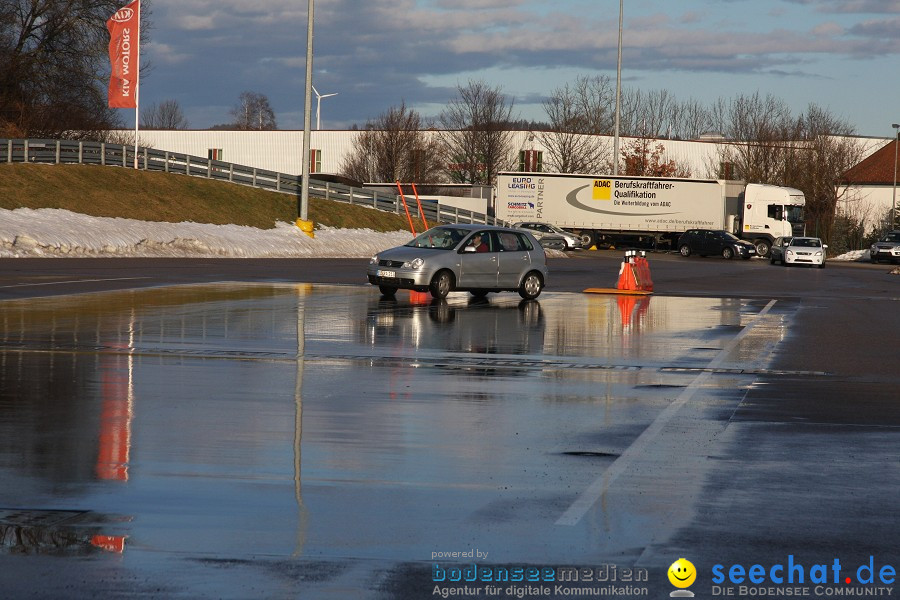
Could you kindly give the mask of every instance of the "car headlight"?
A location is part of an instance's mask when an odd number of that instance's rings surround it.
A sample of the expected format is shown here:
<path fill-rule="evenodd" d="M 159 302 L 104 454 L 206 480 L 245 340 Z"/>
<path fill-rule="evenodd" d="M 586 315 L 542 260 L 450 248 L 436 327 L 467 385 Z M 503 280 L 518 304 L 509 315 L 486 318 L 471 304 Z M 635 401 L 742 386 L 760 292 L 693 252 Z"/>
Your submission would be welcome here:
<path fill-rule="evenodd" d="M 822 256 L 822 252 L 821 251 L 817 251 L 815 254 L 815 256 Z"/>
<path fill-rule="evenodd" d="M 424 265 L 424 260 L 421 258 L 416 258 L 411 261 L 407 261 L 404 265 L 404 268 L 419 269 Z"/>
<path fill-rule="evenodd" d="M 789 256 L 793 256 L 793 254 L 794 254 L 792 250 L 787 250 L 786 254 Z"/>
<path fill-rule="evenodd" d="M 378 255 L 376 254 L 371 257 L 369 261 L 369 264 L 377 264 L 378 262 Z"/>

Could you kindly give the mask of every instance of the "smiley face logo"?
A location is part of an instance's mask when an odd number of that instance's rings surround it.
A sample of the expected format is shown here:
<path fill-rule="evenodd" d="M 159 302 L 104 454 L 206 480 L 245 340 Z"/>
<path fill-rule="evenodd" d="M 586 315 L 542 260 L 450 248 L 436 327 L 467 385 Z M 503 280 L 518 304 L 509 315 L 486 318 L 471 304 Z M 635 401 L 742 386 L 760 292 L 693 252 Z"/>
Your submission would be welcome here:
<path fill-rule="evenodd" d="M 681 588 L 686 588 L 692 585 L 696 579 L 697 571 L 693 564 L 685 558 L 680 558 L 668 568 L 668 577 L 670 582 L 674 587 Z"/>

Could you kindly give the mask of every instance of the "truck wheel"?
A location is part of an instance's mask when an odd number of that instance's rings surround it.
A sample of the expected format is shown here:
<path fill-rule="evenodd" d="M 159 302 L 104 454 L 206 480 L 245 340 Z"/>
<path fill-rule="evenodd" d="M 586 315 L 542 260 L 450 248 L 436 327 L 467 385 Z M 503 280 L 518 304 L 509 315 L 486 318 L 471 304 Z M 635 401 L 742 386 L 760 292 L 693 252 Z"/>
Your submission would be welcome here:
<path fill-rule="evenodd" d="M 432 296 L 437 299 L 445 299 L 453 287 L 453 276 L 451 272 L 447 270 L 442 270 L 435 274 L 429 286 L 429 290 Z"/>
<path fill-rule="evenodd" d="M 722 254 L 723 258 L 729 260 L 733 258 L 734 254 L 733 250 L 729 247 L 725 247 L 722 252 Z"/>
<path fill-rule="evenodd" d="M 518 292 L 521 297 L 526 300 L 530 300 L 538 297 L 542 291 L 543 283 L 542 279 L 539 273 L 534 271 L 527 273 L 523 279 Z"/>
<path fill-rule="evenodd" d="M 579 235 L 583 248 L 588 249 L 594 245 L 594 234 L 590 231 L 582 231 Z"/>
<path fill-rule="evenodd" d="M 770 242 L 765 239 L 758 239 L 754 241 L 754 243 L 758 256 L 763 257 L 768 256 L 770 249 Z"/>
<path fill-rule="evenodd" d="M 680 254 L 685 257 L 686 257 L 690 256 L 691 252 L 690 248 L 687 244 L 683 244 L 679 249 Z"/>

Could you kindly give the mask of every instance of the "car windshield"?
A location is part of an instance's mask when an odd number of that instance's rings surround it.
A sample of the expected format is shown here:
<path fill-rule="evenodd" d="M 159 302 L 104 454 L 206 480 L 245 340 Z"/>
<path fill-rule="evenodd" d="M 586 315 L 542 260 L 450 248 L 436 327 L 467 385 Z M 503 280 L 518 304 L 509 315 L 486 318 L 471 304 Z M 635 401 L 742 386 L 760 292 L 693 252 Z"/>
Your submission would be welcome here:
<path fill-rule="evenodd" d="M 793 223 L 802 223 L 805 221 L 804 214 L 804 207 L 796 205 L 789 205 L 785 206 L 786 212 L 786 218 L 788 222 Z"/>
<path fill-rule="evenodd" d="M 737 241 L 739 238 L 729 232 L 723 232 L 726 239 L 733 241 Z"/>
<path fill-rule="evenodd" d="M 454 248 L 470 231 L 461 228 L 445 227 L 437 227 L 428 230 L 406 244 L 407 247 L 425 248 L 447 250 Z"/>
<path fill-rule="evenodd" d="M 817 238 L 794 238 L 790 245 L 796 247 L 821 247 L 821 241 Z"/>
<path fill-rule="evenodd" d="M 883 240 L 881 241 L 888 242 L 900 242 L 900 232 L 892 232 L 888 234 L 887 234 Z"/>

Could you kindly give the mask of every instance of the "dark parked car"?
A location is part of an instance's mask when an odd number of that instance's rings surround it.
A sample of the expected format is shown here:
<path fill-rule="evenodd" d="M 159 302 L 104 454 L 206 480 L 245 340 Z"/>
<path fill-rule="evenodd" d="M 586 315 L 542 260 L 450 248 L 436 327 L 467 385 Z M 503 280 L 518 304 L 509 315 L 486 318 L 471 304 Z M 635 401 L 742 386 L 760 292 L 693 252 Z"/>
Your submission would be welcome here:
<path fill-rule="evenodd" d="M 756 255 L 756 249 L 754 245 L 738 238 L 729 232 L 721 230 L 693 229 L 687 231 L 681 235 L 677 243 L 677 247 L 681 255 L 686 257 L 696 253 L 701 256 L 714 255 L 720 255 L 729 260 L 736 256 L 746 260 Z"/>

